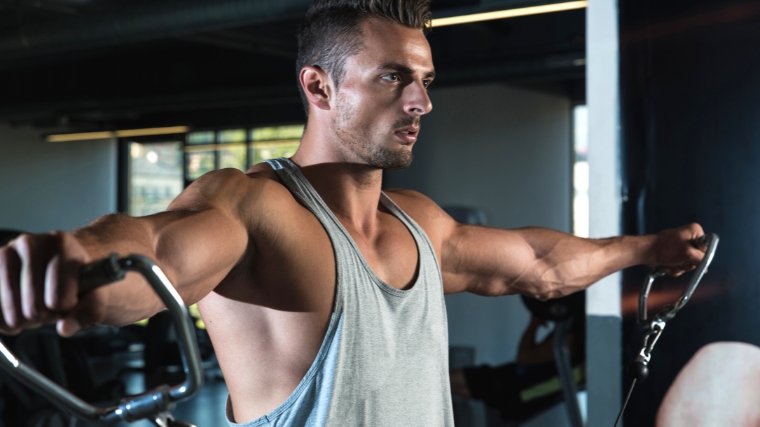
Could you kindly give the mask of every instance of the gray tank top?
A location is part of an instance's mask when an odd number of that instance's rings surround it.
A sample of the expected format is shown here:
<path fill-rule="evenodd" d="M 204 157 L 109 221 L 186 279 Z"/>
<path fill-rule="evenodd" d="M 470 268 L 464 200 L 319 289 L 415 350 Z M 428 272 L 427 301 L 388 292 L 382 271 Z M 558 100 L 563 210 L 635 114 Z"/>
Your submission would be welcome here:
<path fill-rule="evenodd" d="M 269 161 L 281 180 L 294 196 L 317 217 L 329 235 L 336 259 L 337 281 L 334 310 L 327 333 L 315 361 L 293 394 L 273 412 L 244 426 L 320 426 L 343 427 L 366 426 L 410 426 L 453 427 L 448 368 L 448 342 L 446 313 L 440 269 L 432 245 L 422 229 L 383 193 L 380 202 L 406 226 L 414 238 L 419 254 L 417 279 L 409 290 L 396 289 L 383 282 L 373 272 L 349 234 L 294 164 L 288 158 Z M 228 419 L 233 419 L 228 405 Z"/>

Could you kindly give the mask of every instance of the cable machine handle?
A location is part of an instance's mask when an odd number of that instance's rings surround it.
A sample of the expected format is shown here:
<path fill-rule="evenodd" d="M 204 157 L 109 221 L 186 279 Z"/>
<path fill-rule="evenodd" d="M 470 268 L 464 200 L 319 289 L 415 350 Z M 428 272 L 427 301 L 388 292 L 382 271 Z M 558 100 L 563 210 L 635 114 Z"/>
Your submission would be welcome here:
<path fill-rule="evenodd" d="M 683 307 L 691 298 L 692 295 L 711 263 L 716 251 L 719 240 L 718 234 L 710 233 L 712 234 L 706 234 L 692 242 L 695 247 L 702 248 L 706 248 L 704 257 L 692 275 L 684 291 L 675 304 L 670 305 L 666 305 L 655 311 L 651 317 L 648 316 L 647 305 L 647 301 L 653 282 L 658 278 L 666 274 L 663 267 L 657 267 L 652 270 L 647 277 L 645 282 L 641 289 L 640 293 L 638 311 L 638 321 L 640 325 L 644 326 L 648 325 L 657 318 L 663 321 L 671 320 Z"/>
<path fill-rule="evenodd" d="M 113 253 L 110 257 L 96 261 L 83 267 L 80 280 L 80 295 L 100 287 L 123 279 L 127 271 L 134 271 L 142 274 L 167 307 L 174 322 L 181 352 L 183 367 L 186 377 L 183 383 L 172 387 L 163 385 L 137 396 L 132 396 L 122 399 L 118 406 L 104 408 L 91 405 L 50 380 L 30 366 L 23 363 L 0 341 L 0 367 L 17 380 L 76 417 L 86 421 L 106 424 L 121 420 L 131 422 L 155 416 L 172 408 L 176 402 L 186 399 L 197 393 L 203 384 L 203 369 L 193 325 L 186 306 L 172 284 L 158 266 L 153 261 L 143 256 L 134 254 L 120 257 Z"/>

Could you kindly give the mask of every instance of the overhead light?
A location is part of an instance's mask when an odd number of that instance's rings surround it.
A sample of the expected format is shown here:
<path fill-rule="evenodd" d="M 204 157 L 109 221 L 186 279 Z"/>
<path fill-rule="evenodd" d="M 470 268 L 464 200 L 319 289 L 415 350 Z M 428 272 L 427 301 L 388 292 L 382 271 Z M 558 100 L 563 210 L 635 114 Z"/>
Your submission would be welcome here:
<path fill-rule="evenodd" d="M 48 142 L 61 142 L 76 141 L 87 140 L 102 139 L 106 139 L 114 137 L 114 133 L 109 131 L 105 131 L 103 132 L 94 132 L 82 133 L 68 134 L 50 135 L 46 138 Z"/>
<path fill-rule="evenodd" d="M 433 19 L 432 24 L 433 28 L 444 26 L 462 24 L 490 20 L 502 19 L 523 16 L 555 12 L 571 10 L 586 8 L 589 2 L 588 1 L 575 1 L 535 6 L 482 13 L 441 18 Z"/>
<path fill-rule="evenodd" d="M 50 135 L 45 139 L 49 142 L 60 142 L 77 141 L 126 137 L 148 136 L 187 133 L 189 129 L 187 126 L 175 126 L 173 127 L 151 128 L 94 132 Z"/>
<path fill-rule="evenodd" d="M 172 134 L 187 133 L 189 129 L 187 126 L 177 126 L 173 127 L 153 128 L 142 129 L 122 130 L 115 131 L 115 137 L 129 137 L 144 136 L 161 135 Z"/>

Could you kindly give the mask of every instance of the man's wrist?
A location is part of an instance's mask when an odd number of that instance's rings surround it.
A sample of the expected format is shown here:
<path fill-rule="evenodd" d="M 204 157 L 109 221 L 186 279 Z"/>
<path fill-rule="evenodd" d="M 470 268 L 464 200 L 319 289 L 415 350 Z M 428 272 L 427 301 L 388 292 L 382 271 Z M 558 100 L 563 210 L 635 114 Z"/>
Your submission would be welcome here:
<path fill-rule="evenodd" d="M 658 238 L 657 235 L 651 234 L 650 235 L 636 236 L 629 236 L 636 240 L 636 246 L 637 248 L 636 252 L 638 256 L 637 265 L 646 265 L 652 267 L 658 265 L 657 254 L 657 242 Z"/>
<path fill-rule="evenodd" d="M 657 235 L 648 235 L 638 236 L 627 235 L 614 238 L 617 242 L 618 258 L 620 263 L 617 269 L 622 269 L 638 265 L 656 266 L 657 262 Z"/>

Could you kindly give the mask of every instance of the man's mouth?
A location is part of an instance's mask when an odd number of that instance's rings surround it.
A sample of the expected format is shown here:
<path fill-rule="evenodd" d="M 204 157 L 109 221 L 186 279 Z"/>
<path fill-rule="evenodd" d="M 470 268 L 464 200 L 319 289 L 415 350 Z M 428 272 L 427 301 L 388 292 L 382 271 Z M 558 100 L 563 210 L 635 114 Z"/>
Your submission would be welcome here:
<path fill-rule="evenodd" d="M 419 132 L 419 127 L 415 126 L 408 126 L 395 131 L 395 136 L 405 143 L 410 144 L 416 142 Z"/>

